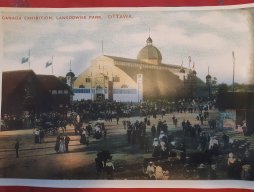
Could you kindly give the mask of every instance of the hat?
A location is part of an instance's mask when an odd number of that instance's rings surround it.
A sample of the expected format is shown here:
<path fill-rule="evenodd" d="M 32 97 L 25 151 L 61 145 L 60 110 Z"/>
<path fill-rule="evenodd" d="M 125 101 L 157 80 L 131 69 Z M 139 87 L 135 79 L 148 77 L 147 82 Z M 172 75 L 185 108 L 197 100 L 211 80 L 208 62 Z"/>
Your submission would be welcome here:
<path fill-rule="evenodd" d="M 199 168 L 205 168 L 205 165 L 201 163 L 198 167 Z"/>
<path fill-rule="evenodd" d="M 230 152 L 228 156 L 230 157 L 228 158 L 233 158 L 234 156 L 232 152 L 231 153 Z"/>
<path fill-rule="evenodd" d="M 151 162 L 150 160 L 149 164 L 153 164 L 152 160 Z"/>
<path fill-rule="evenodd" d="M 214 164 L 212 164 L 211 167 L 211 169 L 215 170 L 216 169 L 216 165 Z"/>
<path fill-rule="evenodd" d="M 242 166 L 242 169 L 245 171 L 249 171 L 251 169 L 251 165 L 247 164 L 246 164 Z"/>

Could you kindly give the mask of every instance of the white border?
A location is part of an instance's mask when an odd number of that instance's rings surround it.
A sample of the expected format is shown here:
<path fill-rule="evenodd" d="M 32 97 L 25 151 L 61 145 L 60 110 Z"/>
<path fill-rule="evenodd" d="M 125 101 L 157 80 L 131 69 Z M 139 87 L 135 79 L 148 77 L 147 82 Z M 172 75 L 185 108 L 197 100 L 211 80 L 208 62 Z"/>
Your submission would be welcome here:
<path fill-rule="evenodd" d="M 0 186 L 21 186 L 38 187 L 61 188 L 175 188 L 216 189 L 249 189 L 254 190 L 254 185 L 253 181 L 229 180 L 174 180 L 163 181 L 139 180 L 52 180 L 30 179 L 0 179 Z M 248 8 L 254 7 L 254 2 L 249 4 L 217 6 L 190 7 L 131 7 L 109 8 L 105 7 L 95 8 L 0 8 L 0 12 L 4 11 L 9 12 L 49 12 L 72 12 L 85 11 L 90 12 L 101 11 L 105 12 L 110 11 L 172 11 L 189 11 L 218 10 L 230 10 Z M 2 75 L 0 71 L 0 79 Z"/>
<path fill-rule="evenodd" d="M 88 8 L 26 8 L 0 7 L 0 11 L 6 11 L 25 12 L 27 11 L 32 12 L 71 12 L 86 11 L 90 12 L 97 11 L 101 11 L 105 12 L 110 11 L 192 11 L 215 10 L 229 10 L 238 9 L 249 8 L 254 7 L 254 3 L 250 3 L 248 4 L 232 5 L 212 6 L 204 6 L 190 7 L 192 6 L 184 7 L 104 7 L 92 8 L 94 7 Z"/>
<path fill-rule="evenodd" d="M 155 180 L 157 181 L 149 180 L 48 180 L 26 179 L 0 179 L 0 186 L 21 186 L 38 187 L 61 188 L 133 188 L 175 188 L 210 189 L 249 189 L 254 190 L 254 185 L 253 181 L 227 180 L 221 180 L 217 181 L 209 180 L 198 180 L 200 181 L 194 180 L 173 180 L 163 181 Z"/>

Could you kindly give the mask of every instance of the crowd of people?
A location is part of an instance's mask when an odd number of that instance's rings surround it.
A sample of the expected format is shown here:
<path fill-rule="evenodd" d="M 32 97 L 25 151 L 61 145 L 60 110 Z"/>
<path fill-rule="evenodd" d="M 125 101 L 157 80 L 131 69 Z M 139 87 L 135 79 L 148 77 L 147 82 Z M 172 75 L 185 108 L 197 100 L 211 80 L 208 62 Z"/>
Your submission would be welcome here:
<path fill-rule="evenodd" d="M 74 102 L 70 112 L 51 112 L 34 115 L 26 113 L 25 120 L 21 121 L 28 127 L 34 128 L 34 143 L 43 143 L 44 139 L 47 134 L 58 134 L 55 145 L 55 151 L 58 153 L 64 153 L 69 151 L 70 137 L 65 134 L 67 123 L 72 124 L 75 128 L 75 133 L 80 135 L 80 144 L 89 145 L 90 136 L 96 139 L 106 138 L 107 131 L 103 122 L 112 122 L 114 118 L 117 125 L 121 121 L 126 132 L 127 143 L 131 146 L 138 145 L 146 154 L 151 152 L 151 156 L 155 161 L 149 161 L 146 168 L 146 172 L 148 179 L 170 179 L 170 174 L 172 170 L 164 168 L 158 159 L 173 159 L 181 161 L 183 167 L 189 163 L 194 153 L 199 153 L 200 158 L 195 165 L 198 174 L 200 174 L 199 178 L 204 178 L 208 177 L 204 171 L 207 166 L 209 166 L 209 179 L 216 179 L 216 168 L 217 160 L 214 160 L 219 154 L 226 155 L 227 161 L 226 167 L 229 178 L 246 179 L 252 178 L 252 174 L 253 166 L 246 146 L 241 155 L 231 152 L 235 150 L 240 151 L 237 147 L 237 142 L 232 142 L 231 138 L 224 133 L 222 137 L 218 138 L 214 133 L 216 132 L 216 121 L 209 119 L 209 112 L 215 105 L 215 101 L 195 100 L 179 100 L 174 102 L 162 101 L 153 102 L 149 101 L 137 104 L 129 103 L 122 103 L 103 101 L 105 102 L 98 102 L 86 101 Z M 112 159 L 108 157 L 105 161 L 98 154 L 95 160 L 97 175 L 106 172 L 109 177 L 112 177 L 115 168 Z M 190 113 L 197 118 L 191 121 L 187 119 L 178 118 L 177 113 Z M 89 121 L 103 119 L 92 125 Z M 175 129 L 180 134 L 176 135 L 169 130 Z M 132 121 L 130 117 L 136 117 L 137 115 L 139 120 Z M 166 114 L 171 116 L 170 119 L 164 119 Z M 204 131 L 204 126 L 209 127 L 209 131 Z M 58 133 L 59 127 L 62 131 L 62 135 Z M 208 157 L 203 159 L 202 155 Z M 193 154 L 189 154 L 192 149 Z M 4 120 L 8 119 L 6 115 Z M 157 123 L 150 123 L 152 121 Z"/>
<path fill-rule="evenodd" d="M 62 153 L 69 152 L 69 148 L 70 138 L 68 135 L 63 136 L 65 135 L 61 134 L 57 136 L 55 146 L 55 151 L 58 153 Z"/>

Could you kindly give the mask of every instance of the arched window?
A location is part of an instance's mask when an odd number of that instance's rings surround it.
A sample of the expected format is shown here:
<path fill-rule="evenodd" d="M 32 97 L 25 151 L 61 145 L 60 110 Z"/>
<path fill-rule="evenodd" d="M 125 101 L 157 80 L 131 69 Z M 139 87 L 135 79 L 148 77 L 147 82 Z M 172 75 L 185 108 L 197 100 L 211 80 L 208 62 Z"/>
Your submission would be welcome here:
<path fill-rule="evenodd" d="M 128 88 L 128 85 L 126 84 L 124 84 L 120 87 L 123 88 Z"/>

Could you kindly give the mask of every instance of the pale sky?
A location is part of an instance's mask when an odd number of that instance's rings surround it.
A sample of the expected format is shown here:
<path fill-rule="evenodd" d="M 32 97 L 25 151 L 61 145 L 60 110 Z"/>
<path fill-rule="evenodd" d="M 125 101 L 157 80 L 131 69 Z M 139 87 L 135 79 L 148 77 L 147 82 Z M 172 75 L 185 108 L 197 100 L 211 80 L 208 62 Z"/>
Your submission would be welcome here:
<path fill-rule="evenodd" d="M 103 54 L 102 53 L 101 43 L 103 39 L 104 54 L 109 55 L 136 59 L 139 51 L 146 45 L 146 40 L 149 35 L 149 27 L 150 29 L 150 35 L 153 40 L 153 45 L 157 47 L 161 52 L 162 56 L 162 62 L 166 64 L 176 64 L 181 65 L 182 61 L 184 66 L 188 68 L 188 56 L 190 56 L 195 63 L 195 69 L 199 77 L 204 81 L 209 66 L 211 75 L 217 77 L 219 83 L 225 82 L 232 83 L 232 51 L 235 51 L 236 65 L 236 69 L 235 82 L 247 83 L 249 78 L 250 61 L 251 53 L 251 35 L 248 20 L 248 11 L 237 9 L 230 10 L 190 11 L 121 11 L 86 11 L 77 10 L 79 11 L 67 12 L 52 12 L 54 11 L 28 13 L 28 11 L 20 12 L 11 11 L 2 13 L 0 20 L 0 26 L 3 44 L 3 52 L 1 64 L 3 71 L 10 70 L 29 69 L 27 64 L 21 64 L 22 57 L 28 56 L 28 50 L 31 49 L 31 67 L 37 74 L 51 74 L 51 67 L 45 68 L 45 64 L 53 55 L 54 73 L 57 76 L 64 76 L 69 70 L 70 59 L 72 63 L 72 70 L 77 76 L 89 66 L 92 59 Z M 77 15 L 86 16 L 95 15 L 103 17 L 100 19 L 58 20 L 57 17 L 62 16 L 79 16 Z M 53 20 L 28 21 L 23 19 L 24 16 L 52 16 Z M 129 14 L 133 17 L 129 19 L 109 19 L 108 16 L 113 14 Z M 21 16 L 23 20 L 9 20 L 3 19 L 3 16 Z"/>

